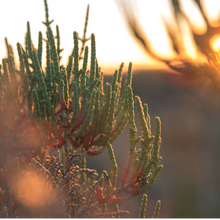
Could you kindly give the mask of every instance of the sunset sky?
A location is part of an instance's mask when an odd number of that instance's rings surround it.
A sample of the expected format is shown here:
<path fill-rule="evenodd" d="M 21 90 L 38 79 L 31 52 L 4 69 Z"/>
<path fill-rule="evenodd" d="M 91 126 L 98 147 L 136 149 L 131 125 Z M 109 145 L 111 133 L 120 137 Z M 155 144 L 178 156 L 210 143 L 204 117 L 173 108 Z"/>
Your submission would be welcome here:
<path fill-rule="evenodd" d="M 117 69 L 121 62 L 125 63 L 126 68 L 131 60 L 135 68 L 158 68 L 160 69 L 165 67 L 164 64 L 152 58 L 145 52 L 137 41 L 133 39 L 127 28 L 123 17 L 118 7 L 117 0 L 82 0 L 78 1 L 74 0 L 48 0 L 49 12 L 49 19 L 55 19 L 51 26 L 55 36 L 55 28 L 57 24 L 59 25 L 61 40 L 61 47 L 65 50 L 61 53 L 62 57 L 61 63 L 66 65 L 68 56 L 71 52 L 73 45 L 73 31 L 77 31 L 82 37 L 87 5 L 88 3 L 90 6 L 89 20 L 87 32 L 87 37 L 94 33 L 96 37 L 97 58 L 103 71 L 107 73 L 112 73 Z M 44 37 L 46 37 L 46 28 L 42 23 L 45 19 L 44 3 L 43 0 L 8 0 L 6 1 L 1 1 L 1 7 L 0 20 L 1 24 L 0 39 L 0 58 L 6 57 L 4 38 L 6 36 L 9 42 L 13 47 L 17 59 L 16 43 L 19 42 L 24 46 L 24 37 L 27 29 L 26 25 L 28 20 L 30 22 L 32 41 L 37 48 L 38 36 L 38 31 L 42 32 Z M 155 0 L 151 1 L 141 0 L 136 0 L 142 27 L 152 41 L 152 46 L 156 52 L 162 56 L 174 57 L 175 55 L 170 46 L 161 16 L 165 16 L 171 21 L 173 16 L 169 0 Z M 195 8 L 191 0 L 183 0 L 183 7 L 192 19 L 195 31 L 202 33 L 206 32 L 206 27 L 201 15 Z M 206 7 L 209 18 L 216 22 L 216 17 L 220 11 L 220 0 L 215 0 L 209 1 L 203 1 Z M 187 31 L 187 27 L 183 22 L 183 27 L 185 31 L 184 37 L 187 50 L 186 55 L 192 58 L 197 59 L 199 55 L 194 48 L 193 43 Z M 45 43 L 43 49 L 45 50 Z"/>

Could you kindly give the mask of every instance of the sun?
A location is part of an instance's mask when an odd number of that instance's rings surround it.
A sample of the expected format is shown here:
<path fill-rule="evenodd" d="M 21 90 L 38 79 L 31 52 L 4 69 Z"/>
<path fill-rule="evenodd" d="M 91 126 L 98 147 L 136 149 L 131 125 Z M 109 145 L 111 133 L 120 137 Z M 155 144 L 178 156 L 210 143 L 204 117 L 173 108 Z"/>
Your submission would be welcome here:
<path fill-rule="evenodd" d="M 220 35 L 218 34 L 216 35 L 214 35 L 210 40 L 210 45 L 212 49 L 216 52 L 219 52 L 220 50 Z"/>

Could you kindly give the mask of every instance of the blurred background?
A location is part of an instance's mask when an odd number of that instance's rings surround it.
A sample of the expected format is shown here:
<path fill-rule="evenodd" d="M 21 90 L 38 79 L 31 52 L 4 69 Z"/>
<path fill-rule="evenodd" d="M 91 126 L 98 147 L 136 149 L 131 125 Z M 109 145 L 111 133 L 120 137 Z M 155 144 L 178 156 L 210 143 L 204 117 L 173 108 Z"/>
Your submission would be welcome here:
<path fill-rule="evenodd" d="M 152 130 L 154 134 L 154 116 L 160 116 L 162 123 L 162 143 L 161 152 L 163 168 L 152 188 L 147 192 L 148 202 L 146 217 L 152 217 L 156 201 L 160 198 L 162 206 L 159 217 L 220 217 L 220 164 L 219 160 L 220 150 L 220 102 L 219 94 L 220 88 L 220 77 L 218 69 L 218 58 L 216 54 L 220 47 L 219 33 L 220 21 L 220 1 L 196 0 L 156 0 L 152 1 L 140 0 L 114 0 L 97 1 L 48 0 L 49 12 L 49 18 L 55 20 L 51 25 L 55 34 L 55 24 L 59 25 L 61 39 L 62 57 L 61 63 L 66 65 L 73 46 L 73 31 L 77 31 L 82 38 L 87 4 L 90 5 L 89 21 L 87 32 L 87 38 L 94 32 L 96 37 L 97 59 L 105 75 L 104 82 L 110 82 L 115 69 L 118 69 L 121 62 L 125 63 L 123 80 L 125 79 L 128 63 L 133 61 L 133 86 L 134 94 L 140 96 L 143 103 L 148 103 L 152 126 Z M 42 31 L 44 38 L 46 28 L 40 21 L 45 21 L 44 2 L 37 0 L 9 0 L 1 2 L 0 20 L 1 24 L 0 39 L 0 58 L 6 57 L 4 37 L 8 37 L 8 42 L 12 45 L 17 59 L 16 43 L 20 42 L 23 46 L 27 20 L 30 22 L 31 32 L 33 43 L 37 48 L 38 31 Z M 113 145 L 119 168 L 119 177 L 124 170 L 128 158 L 123 157 L 128 153 L 129 146 L 128 135 L 127 127 L 121 136 Z M 95 158 L 87 158 L 89 168 L 95 168 L 100 172 L 104 169 L 110 171 L 111 167 L 107 152 Z M 129 217 L 137 217 L 140 209 L 141 195 L 128 203 L 121 205 L 121 209 L 128 209 L 130 213 Z M 141 131 L 138 119 L 136 121 L 140 135 Z"/>

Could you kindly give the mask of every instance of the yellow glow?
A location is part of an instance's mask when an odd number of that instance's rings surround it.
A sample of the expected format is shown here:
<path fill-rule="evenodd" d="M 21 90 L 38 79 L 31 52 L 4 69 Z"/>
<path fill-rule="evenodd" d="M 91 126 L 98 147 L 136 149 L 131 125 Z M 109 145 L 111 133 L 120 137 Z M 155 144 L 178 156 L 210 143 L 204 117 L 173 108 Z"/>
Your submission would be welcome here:
<path fill-rule="evenodd" d="M 220 19 L 219 21 L 220 15 L 220 1 L 218 0 L 203 0 L 205 11 L 211 24 L 212 24 L 212 26 L 218 27 L 220 24 Z"/>
<path fill-rule="evenodd" d="M 189 21 L 192 26 L 193 31 L 197 34 L 204 34 L 207 30 L 206 23 L 204 18 L 197 5 L 194 1 L 188 0 L 181 0 L 181 5 L 183 9 L 185 14 L 189 19 Z"/>
<path fill-rule="evenodd" d="M 213 49 L 217 52 L 219 52 L 220 50 L 220 35 L 217 35 L 213 36 L 210 40 L 210 44 Z"/>
<path fill-rule="evenodd" d="M 188 56 L 188 57 L 193 59 L 197 58 L 197 53 L 195 45 L 193 41 L 193 37 L 190 31 L 189 27 L 187 23 L 183 18 L 181 21 L 181 35 L 182 33 L 184 48 L 185 46 L 186 56 Z"/>
<path fill-rule="evenodd" d="M 169 39 L 168 39 L 164 24 L 159 11 L 158 6 L 159 4 L 161 8 L 162 7 L 168 3 L 165 1 L 153 1 L 139 0 L 138 3 L 138 8 L 140 13 L 139 15 L 141 26 L 143 27 L 145 35 L 149 37 L 148 38 L 151 43 L 151 49 L 162 58 L 166 57 L 167 59 L 172 58 L 174 58 L 175 55 L 172 49 L 171 50 Z"/>

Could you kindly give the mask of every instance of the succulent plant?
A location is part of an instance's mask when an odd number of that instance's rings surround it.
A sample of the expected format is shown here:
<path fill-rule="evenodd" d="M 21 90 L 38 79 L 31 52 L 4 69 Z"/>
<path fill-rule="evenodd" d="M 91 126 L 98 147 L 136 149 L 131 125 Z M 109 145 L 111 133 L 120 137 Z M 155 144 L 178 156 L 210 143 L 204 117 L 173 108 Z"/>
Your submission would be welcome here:
<path fill-rule="evenodd" d="M 47 27 L 46 38 L 39 31 L 38 48 L 34 47 L 31 38 L 30 25 L 27 21 L 27 32 L 25 36 L 25 47 L 17 42 L 20 68 L 16 68 L 12 46 L 5 40 L 8 54 L 7 58 L 3 59 L 0 69 L 0 145 L 1 149 L 0 174 L 1 203 L 0 212 L 0 217 L 116 217 L 123 216 L 129 212 L 118 209 L 120 204 L 126 202 L 140 194 L 145 193 L 154 183 L 162 167 L 159 153 L 161 142 L 161 123 L 159 117 L 155 118 L 156 128 L 155 135 L 151 135 L 151 126 L 147 103 L 143 105 L 139 97 L 135 96 L 135 102 L 139 119 L 141 123 L 142 135 L 138 137 L 135 121 L 134 103 L 132 87 L 132 64 L 130 62 L 126 80 L 121 91 L 123 62 L 115 72 L 111 83 L 103 84 L 103 76 L 96 57 L 96 43 L 94 33 L 90 38 L 86 38 L 86 32 L 88 21 L 89 7 L 87 8 L 86 19 L 83 37 L 79 38 L 77 32 L 73 33 L 74 46 L 66 67 L 60 65 L 61 55 L 59 26 L 56 26 L 56 38 L 50 26 L 53 20 L 49 20 L 47 1 L 44 0 L 46 15 L 46 21 L 42 23 Z M 124 130 L 128 123 L 129 129 L 129 158 L 124 172 L 118 181 L 118 167 L 112 144 Z M 86 157 L 99 155 L 107 149 L 112 166 L 112 172 L 108 173 L 104 170 L 100 176 L 96 170 L 87 168 L 86 163 Z M 43 71 L 42 62 L 43 39 L 46 43 L 46 69 Z M 147 196 L 144 195 L 139 217 L 144 217 Z M 90 66 L 88 69 L 88 47 L 86 43 L 89 39 L 91 43 L 91 51 Z M 160 201 L 156 206 L 154 217 L 157 217 L 160 207 Z M 78 41 L 82 42 L 80 53 Z M 141 146 L 138 150 L 136 146 L 140 141 Z M 113 211 L 108 207 L 113 205 Z M 122 198 L 122 193 L 127 195 Z"/>

